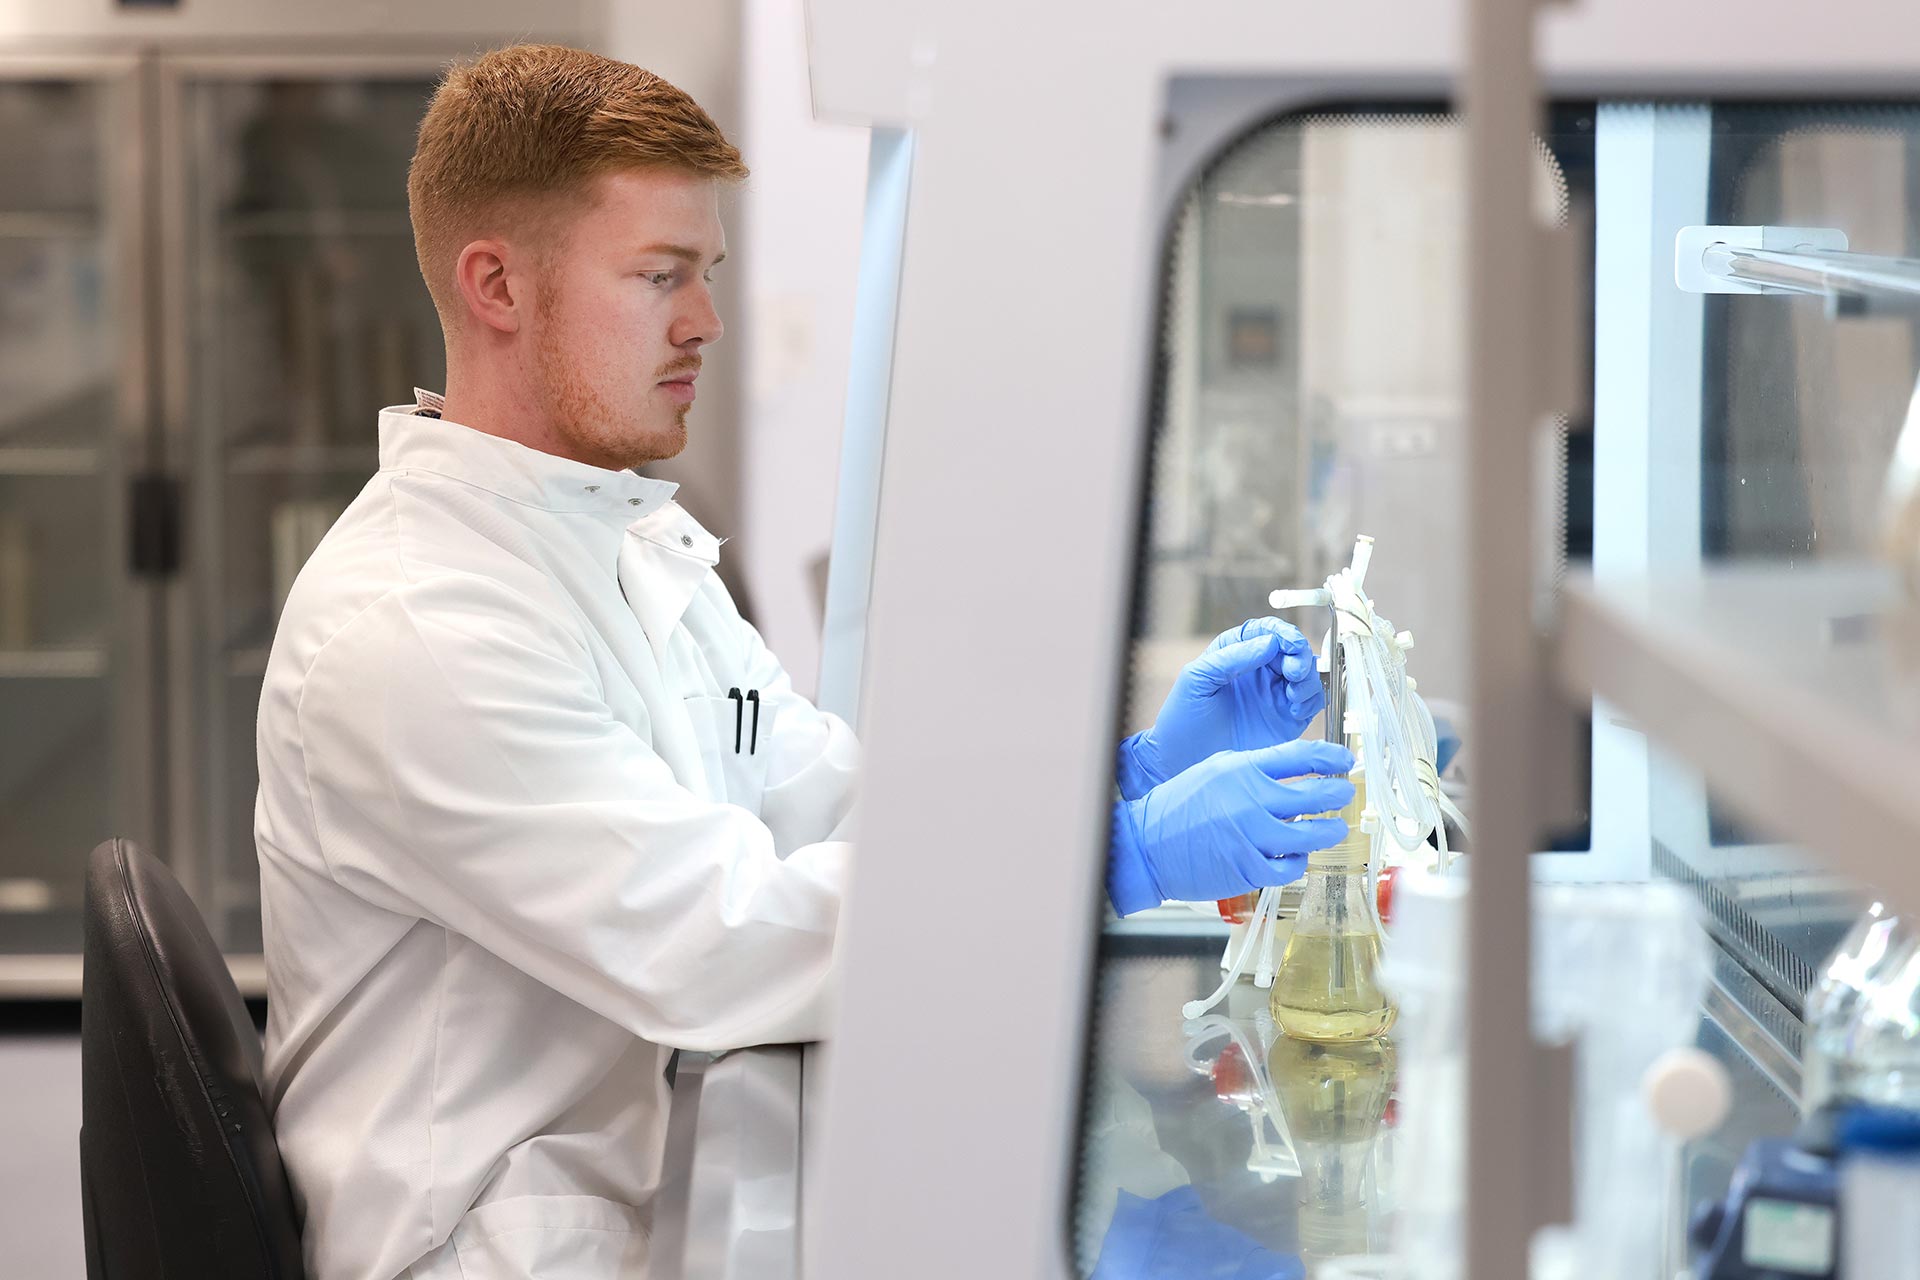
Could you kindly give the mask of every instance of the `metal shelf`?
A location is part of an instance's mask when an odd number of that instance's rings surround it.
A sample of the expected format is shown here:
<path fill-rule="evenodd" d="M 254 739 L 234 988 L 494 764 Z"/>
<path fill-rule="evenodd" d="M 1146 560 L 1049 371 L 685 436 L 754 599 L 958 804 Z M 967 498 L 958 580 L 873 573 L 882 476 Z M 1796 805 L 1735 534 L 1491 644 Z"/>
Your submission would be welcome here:
<path fill-rule="evenodd" d="M 227 465 L 229 472 L 237 474 L 312 473 L 326 474 L 349 473 L 373 473 L 379 469 L 378 445 L 328 445 L 254 444 L 236 447 L 228 454 Z"/>
<path fill-rule="evenodd" d="M 72 447 L 0 446 L 0 475 L 72 476 L 77 477 L 96 475 L 102 470 L 103 454 L 98 448 Z"/>
<path fill-rule="evenodd" d="M 104 224 L 99 213 L 11 211 L 0 211 L 0 239 L 91 239 L 104 233 Z"/>
<path fill-rule="evenodd" d="M 46 880 L 32 877 L 0 878 L 0 915 L 38 913 L 50 910 L 60 905 L 60 893 L 54 884 Z"/>
<path fill-rule="evenodd" d="M 234 237 L 404 236 L 412 238 L 412 227 L 405 210 L 279 210 L 232 214 L 218 224 L 224 234 Z"/>
<path fill-rule="evenodd" d="M 1808 848 L 1828 866 L 1909 904 L 1920 904 L 1920 859 L 1903 852 L 1920 847 L 1920 665 L 1906 658 L 1920 640 L 1920 613 L 1905 601 L 1891 575 L 1866 563 L 1822 562 L 1817 567 L 1729 566 L 1691 576 L 1599 583 L 1582 576 L 1566 589 L 1553 660 L 1555 675 L 1573 696 L 1599 695 L 1699 770 L 1710 788 L 1753 822 Z"/>
<path fill-rule="evenodd" d="M 98 439 L 96 423 L 112 417 L 112 386 L 103 380 L 40 386 L 23 393 L 16 391 L 0 409 L 0 447 L 37 450 L 48 449 L 94 448 L 90 445 L 74 445 L 73 420 L 86 420 L 93 438 Z"/>
<path fill-rule="evenodd" d="M 0 999 L 62 1000 L 80 998 L 82 957 L 78 954 L 0 955 Z M 263 998 L 266 994 L 266 973 L 263 955 L 230 955 L 224 958 L 242 997 Z"/>
<path fill-rule="evenodd" d="M 38 650 L 0 650 L 0 679 L 62 679 L 95 678 L 106 676 L 108 669 L 108 656 L 105 648 L 69 648 Z"/>

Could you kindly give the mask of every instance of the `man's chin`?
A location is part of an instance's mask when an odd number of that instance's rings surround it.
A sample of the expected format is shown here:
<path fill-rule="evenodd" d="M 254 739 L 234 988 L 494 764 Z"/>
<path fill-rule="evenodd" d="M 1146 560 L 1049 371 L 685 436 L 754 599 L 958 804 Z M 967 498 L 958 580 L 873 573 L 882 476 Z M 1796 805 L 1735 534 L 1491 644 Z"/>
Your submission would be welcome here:
<path fill-rule="evenodd" d="M 666 459 L 676 457 L 685 449 L 688 442 L 687 413 L 684 407 L 677 415 L 671 427 L 662 434 L 660 459 Z"/>

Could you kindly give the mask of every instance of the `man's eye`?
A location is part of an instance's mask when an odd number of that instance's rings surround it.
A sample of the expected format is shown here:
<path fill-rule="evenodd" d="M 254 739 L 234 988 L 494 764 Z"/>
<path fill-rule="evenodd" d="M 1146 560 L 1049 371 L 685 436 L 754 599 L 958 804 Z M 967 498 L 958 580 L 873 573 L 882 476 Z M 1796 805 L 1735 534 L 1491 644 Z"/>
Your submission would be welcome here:
<path fill-rule="evenodd" d="M 676 273 L 670 272 L 650 272 L 642 273 L 643 278 L 653 285 L 664 285 L 672 282 Z"/>

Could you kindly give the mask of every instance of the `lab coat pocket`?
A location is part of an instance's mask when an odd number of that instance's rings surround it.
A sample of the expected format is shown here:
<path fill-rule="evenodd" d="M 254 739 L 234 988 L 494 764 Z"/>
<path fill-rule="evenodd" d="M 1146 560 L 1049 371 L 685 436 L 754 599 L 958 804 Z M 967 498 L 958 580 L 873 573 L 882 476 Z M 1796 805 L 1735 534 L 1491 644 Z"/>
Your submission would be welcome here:
<path fill-rule="evenodd" d="M 648 1258 L 648 1230 L 638 1208 L 586 1195 L 514 1197 L 477 1206 L 460 1221 L 451 1238 L 462 1280 L 545 1280 L 552 1277 L 610 1277 L 645 1275 Z"/>
<path fill-rule="evenodd" d="M 693 696 L 684 701 L 699 738 L 710 799 L 744 807 L 758 816 L 771 755 L 773 709 L 752 690 L 741 690 L 722 696 Z"/>

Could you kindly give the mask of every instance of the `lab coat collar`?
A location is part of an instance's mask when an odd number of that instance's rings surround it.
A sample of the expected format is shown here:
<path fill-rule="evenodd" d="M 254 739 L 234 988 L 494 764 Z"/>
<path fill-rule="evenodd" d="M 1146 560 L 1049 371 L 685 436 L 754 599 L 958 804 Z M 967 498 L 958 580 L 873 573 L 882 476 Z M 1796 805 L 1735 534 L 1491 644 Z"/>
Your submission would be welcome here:
<path fill-rule="evenodd" d="M 382 409 L 379 424 L 381 470 L 419 470 L 447 476 L 515 502 L 558 513 L 591 513 L 619 519 L 623 524 L 644 520 L 667 506 L 679 486 L 624 470 L 609 470 L 535 450 L 519 443 L 438 418 L 436 396 L 420 392 L 417 403 Z"/>
<path fill-rule="evenodd" d="M 630 524 L 622 541 L 617 570 L 621 588 L 650 645 L 657 662 L 665 664 L 668 640 L 710 571 L 717 563 L 720 542 L 680 507 L 671 504 Z"/>

